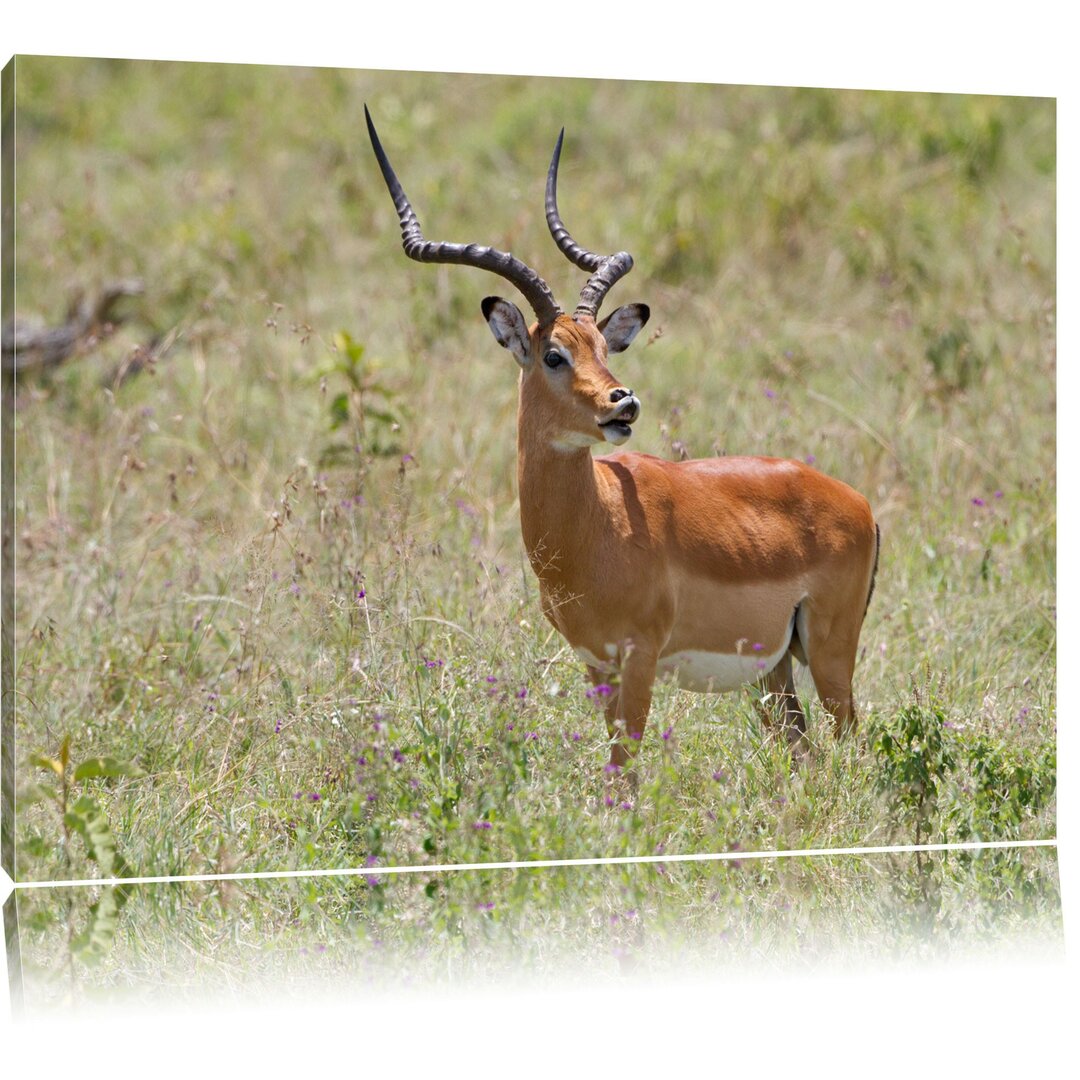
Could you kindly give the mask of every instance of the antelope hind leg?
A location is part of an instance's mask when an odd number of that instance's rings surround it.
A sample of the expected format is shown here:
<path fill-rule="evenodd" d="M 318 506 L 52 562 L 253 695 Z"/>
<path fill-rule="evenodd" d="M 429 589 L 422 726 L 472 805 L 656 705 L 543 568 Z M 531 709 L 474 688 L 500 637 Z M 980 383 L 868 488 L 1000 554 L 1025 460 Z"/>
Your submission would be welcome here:
<path fill-rule="evenodd" d="M 787 736 L 793 757 L 801 759 L 809 748 L 806 735 L 807 721 L 798 698 L 793 678 L 792 655 L 788 651 L 781 660 L 759 683 L 765 696 L 756 703 L 765 725 L 771 729 L 778 725 Z"/>

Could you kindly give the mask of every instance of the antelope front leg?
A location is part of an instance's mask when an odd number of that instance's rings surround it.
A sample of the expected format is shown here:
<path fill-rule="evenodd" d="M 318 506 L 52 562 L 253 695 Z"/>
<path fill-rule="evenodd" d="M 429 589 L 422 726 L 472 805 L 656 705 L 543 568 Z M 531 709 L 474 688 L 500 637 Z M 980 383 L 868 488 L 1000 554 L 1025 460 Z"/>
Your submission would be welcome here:
<path fill-rule="evenodd" d="M 623 660 L 618 690 L 607 714 L 612 745 L 609 769 L 614 780 L 625 782 L 632 794 L 637 790 L 637 778 L 634 763 L 643 735 L 651 704 L 652 688 L 656 675 L 657 653 L 640 646 L 633 648 Z"/>
<path fill-rule="evenodd" d="M 620 682 L 618 678 L 589 665 L 587 670 L 594 689 L 594 695 L 602 700 L 609 741 L 612 745 L 611 760 L 606 770 L 605 783 L 607 805 L 611 805 L 622 800 L 626 785 L 623 778 L 623 763 L 625 759 L 625 751 L 622 760 L 616 762 L 616 748 L 621 746 L 622 741 L 619 737 L 625 732 L 626 725 L 619 720 Z M 631 792 L 633 783 L 631 779 Z"/>
<path fill-rule="evenodd" d="M 603 705 L 609 740 L 613 740 L 616 735 L 619 694 L 618 679 L 592 666 L 588 666 L 587 671 L 593 686 L 592 696 L 599 698 Z"/>

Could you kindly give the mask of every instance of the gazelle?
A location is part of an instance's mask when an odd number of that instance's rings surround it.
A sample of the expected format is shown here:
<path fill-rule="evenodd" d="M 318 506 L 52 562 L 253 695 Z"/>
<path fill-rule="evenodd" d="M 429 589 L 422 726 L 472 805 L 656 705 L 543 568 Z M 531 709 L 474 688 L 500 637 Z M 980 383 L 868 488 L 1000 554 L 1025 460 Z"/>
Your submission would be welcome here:
<path fill-rule="evenodd" d="M 541 276 L 513 256 L 489 247 L 427 241 L 364 107 L 370 139 L 399 216 L 405 253 L 417 261 L 467 264 L 500 274 L 522 293 L 537 316 L 531 327 L 513 302 L 488 296 L 480 306 L 493 334 L 519 364 L 518 473 L 521 530 L 527 553 L 539 583 L 544 614 L 585 663 L 594 685 L 615 684 L 605 706 L 614 772 L 630 765 L 648 718 L 654 680 L 669 672 L 682 688 L 723 692 L 757 682 L 797 753 L 805 747 L 806 719 L 794 689 L 792 655 L 809 666 L 817 692 L 838 732 L 855 729 L 852 679 L 861 627 L 872 595 L 881 537 L 866 499 L 845 484 L 796 461 L 761 457 L 724 457 L 674 462 L 634 451 L 593 457 L 595 443 L 626 444 L 642 409 L 639 400 L 607 368 L 608 355 L 625 350 L 650 316 L 647 305 L 630 303 L 597 320 L 606 293 L 634 264 L 627 252 L 602 256 L 577 246 L 560 219 L 555 193 L 563 133 L 557 141 L 547 177 L 545 206 L 550 233 L 561 251 L 589 276 L 572 316 L 563 312 Z"/>

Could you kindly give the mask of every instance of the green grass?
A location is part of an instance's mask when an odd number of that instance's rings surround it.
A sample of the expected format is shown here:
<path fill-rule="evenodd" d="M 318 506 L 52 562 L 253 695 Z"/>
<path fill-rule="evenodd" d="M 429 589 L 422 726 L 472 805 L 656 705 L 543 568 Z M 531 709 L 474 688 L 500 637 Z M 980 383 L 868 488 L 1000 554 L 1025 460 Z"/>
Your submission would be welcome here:
<path fill-rule="evenodd" d="M 715 977 L 718 971 L 790 972 L 968 962 L 986 957 L 1049 955 L 1062 934 L 1055 853 L 1046 849 L 924 856 L 904 855 L 657 864 L 391 876 L 135 886 L 127 903 L 125 923 L 107 961 L 90 968 L 70 961 L 64 928 L 69 920 L 79 931 L 87 921 L 87 889 L 54 891 L 47 903 L 29 903 L 24 893 L 22 961 L 28 1010 L 79 998 L 92 986 L 95 997 L 194 1003 L 236 992 L 299 999 L 312 992 L 442 985 L 536 983 L 607 985 L 626 977 Z"/>
<path fill-rule="evenodd" d="M 951 748 L 937 800 L 918 825 L 922 837 L 1046 838 L 1054 835 L 1055 649 L 1055 110 L 1048 100 L 22 58 L 18 64 L 18 314 L 58 321 L 74 291 L 137 275 L 147 286 L 133 319 L 100 349 L 18 389 L 17 429 L 19 877 L 33 880 L 93 873 L 46 799 L 32 802 L 30 753 L 53 754 L 68 735 L 75 761 L 100 754 L 133 763 L 143 775 L 85 780 L 137 874 L 447 862 L 875 844 L 915 838 L 910 808 L 890 787 L 873 738 L 915 707 Z M 514 466 L 516 370 L 481 323 L 479 299 L 502 286 L 480 271 L 409 263 L 362 126 L 366 100 L 429 237 L 510 247 L 570 301 L 584 280 L 553 247 L 542 217 L 542 183 L 555 135 L 565 123 L 560 210 L 579 240 L 599 250 L 631 250 L 637 267 L 611 299 L 651 304 L 649 333 L 614 365 L 644 403 L 631 448 L 662 454 L 763 453 L 807 459 L 868 495 L 883 530 L 881 566 L 855 675 L 861 734 L 834 746 L 803 674 L 817 754 L 797 774 L 757 722 L 750 695 L 696 696 L 659 686 L 641 754 L 642 796 L 631 809 L 603 805 L 604 725 L 576 659 L 543 619 L 518 532 Z M 151 372 L 112 386 L 106 377 L 135 345 L 175 333 L 175 342 Z M 1001 797 L 975 800 L 981 763 L 993 759 Z M 500 904 L 514 896 L 508 877 L 491 885 Z"/>

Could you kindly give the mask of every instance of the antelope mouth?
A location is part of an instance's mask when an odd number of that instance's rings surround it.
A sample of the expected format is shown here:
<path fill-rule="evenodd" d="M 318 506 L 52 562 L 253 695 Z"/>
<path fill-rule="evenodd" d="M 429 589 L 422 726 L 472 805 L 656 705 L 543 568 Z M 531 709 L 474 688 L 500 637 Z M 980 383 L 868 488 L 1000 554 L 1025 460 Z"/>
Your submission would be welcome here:
<path fill-rule="evenodd" d="M 638 418 L 640 414 L 640 401 L 634 396 L 628 396 L 620 401 L 605 417 L 597 421 L 606 441 L 617 444 L 621 444 L 629 439 L 632 433 L 632 425 Z"/>

